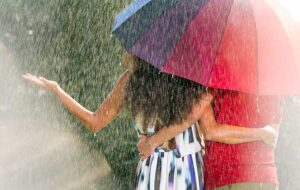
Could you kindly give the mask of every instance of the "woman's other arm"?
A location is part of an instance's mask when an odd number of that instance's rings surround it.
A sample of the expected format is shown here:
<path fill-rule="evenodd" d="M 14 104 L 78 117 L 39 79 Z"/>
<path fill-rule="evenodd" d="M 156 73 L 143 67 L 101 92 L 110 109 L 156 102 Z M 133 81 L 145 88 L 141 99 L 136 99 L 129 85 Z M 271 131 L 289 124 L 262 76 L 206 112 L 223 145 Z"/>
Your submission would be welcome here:
<path fill-rule="evenodd" d="M 130 71 L 125 71 L 118 80 L 109 94 L 95 112 L 93 112 L 83 107 L 62 89 L 59 86 L 56 82 L 48 80 L 44 78 L 40 77 L 39 78 L 33 75 L 27 74 L 22 76 L 24 79 L 33 83 L 38 86 L 50 91 L 54 93 L 68 110 L 78 118 L 79 118 L 86 128 L 87 128 L 93 132 L 97 132 L 103 128 L 112 121 L 122 108 L 123 104 L 124 93 L 126 85 L 130 77 Z"/>
<path fill-rule="evenodd" d="M 154 135 L 149 137 L 142 136 L 137 146 L 139 152 L 142 159 L 144 159 L 151 155 L 154 151 L 156 147 L 181 133 L 193 124 L 198 121 L 200 125 L 200 129 L 199 130 L 203 133 L 206 140 L 219 142 L 223 143 L 232 144 L 242 143 L 256 141 L 262 141 L 268 145 L 275 146 L 277 137 L 276 130 L 274 129 L 277 125 L 267 126 L 263 128 L 247 128 L 243 127 L 224 124 L 218 124 L 215 119 L 213 110 L 211 104 L 212 96 L 208 96 L 208 97 L 201 100 L 199 105 L 195 105 L 192 112 L 188 118 L 188 119 L 184 121 L 179 124 L 170 126 L 168 128 L 164 128 Z"/>
<path fill-rule="evenodd" d="M 219 142 L 229 144 L 234 144 L 250 142 L 257 141 L 262 141 L 267 144 L 271 146 L 275 146 L 277 136 L 276 131 L 273 127 L 277 127 L 276 125 L 272 126 L 269 125 L 262 128 L 249 128 L 231 125 L 225 124 L 219 124 L 216 122 L 212 106 L 208 106 L 206 111 L 202 115 L 200 122 L 199 120 L 199 125 L 200 129 L 204 136 L 206 140 L 211 141 Z"/>
<path fill-rule="evenodd" d="M 193 106 L 192 111 L 185 120 L 184 119 L 181 123 L 172 125 L 161 129 L 154 135 L 149 137 L 143 136 L 140 137 L 140 140 L 137 145 L 138 150 L 140 153 L 141 159 L 144 159 L 151 155 L 154 152 L 155 148 L 167 141 L 168 141 L 178 135 L 184 131 L 201 118 L 201 116 L 208 106 L 210 106 L 211 102 L 213 98 L 211 94 L 207 93 L 196 105 Z"/>

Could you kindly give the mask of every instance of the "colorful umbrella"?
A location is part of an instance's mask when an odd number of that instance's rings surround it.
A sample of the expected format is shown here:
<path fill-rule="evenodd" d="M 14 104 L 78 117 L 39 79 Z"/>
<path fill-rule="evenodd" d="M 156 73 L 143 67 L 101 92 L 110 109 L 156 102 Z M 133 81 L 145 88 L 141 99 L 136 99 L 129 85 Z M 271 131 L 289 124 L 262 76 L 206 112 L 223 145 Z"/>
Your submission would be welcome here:
<path fill-rule="evenodd" d="M 135 0 L 116 17 L 113 32 L 127 50 L 156 67 L 165 72 L 194 81 L 213 88 L 227 89 L 260 95 L 281 95 L 300 94 L 300 80 L 298 67 L 300 50 L 299 43 L 300 30 L 299 23 L 295 24 L 287 11 L 274 0 Z"/>

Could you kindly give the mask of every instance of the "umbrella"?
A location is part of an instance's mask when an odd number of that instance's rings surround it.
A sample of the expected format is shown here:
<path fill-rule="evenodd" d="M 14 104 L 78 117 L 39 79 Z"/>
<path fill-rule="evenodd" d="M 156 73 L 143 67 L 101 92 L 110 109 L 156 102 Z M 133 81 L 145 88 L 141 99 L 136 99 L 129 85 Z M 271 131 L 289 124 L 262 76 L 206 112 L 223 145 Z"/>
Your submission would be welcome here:
<path fill-rule="evenodd" d="M 299 60 L 300 48 L 300 31 L 299 26 L 282 6 L 275 0 L 136 0 L 116 16 L 113 33 L 121 42 L 125 49 L 163 71 L 181 77 L 188 79 L 213 88 L 233 90 L 259 95 L 287 95 L 300 94 Z"/>

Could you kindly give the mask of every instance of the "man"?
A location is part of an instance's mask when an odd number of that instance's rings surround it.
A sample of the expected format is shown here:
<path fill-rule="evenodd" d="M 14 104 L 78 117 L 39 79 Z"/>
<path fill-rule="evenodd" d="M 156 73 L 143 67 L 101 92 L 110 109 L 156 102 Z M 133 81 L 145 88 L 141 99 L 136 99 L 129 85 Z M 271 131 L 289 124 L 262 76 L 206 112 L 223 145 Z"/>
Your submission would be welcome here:
<path fill-rule="evenodd" d="M 206 154 L 204 158 L 205 172 L 205 180 L 206 190 L 278 190 L 278 181 L 275 163 L 274 160 L 274 149 L 260 141 L 251 142 L 239 144 L 226 144 L 210 141 L 206 141 Z M 283 105 L 284 101 L 282 97 L 276 96 L 257 96 L 233 91 L 215 90 L 214 93 L 214 113 L 218 123 L 225 123 L 231 125 L 240 126 L 250 128 L 260 128 L 270 124 L 278 128 L 283 114 Z"/>

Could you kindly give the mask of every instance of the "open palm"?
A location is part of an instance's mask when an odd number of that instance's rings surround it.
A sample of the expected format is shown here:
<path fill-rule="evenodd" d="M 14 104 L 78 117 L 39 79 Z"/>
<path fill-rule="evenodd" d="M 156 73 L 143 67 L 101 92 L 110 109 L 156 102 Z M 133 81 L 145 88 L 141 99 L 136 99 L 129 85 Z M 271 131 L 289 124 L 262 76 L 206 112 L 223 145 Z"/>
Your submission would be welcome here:
<path fill-rule="evenodd" d="M 37 86 L 45 89 L 50 91 L 54 91 L 58 86 L 57 82 L 46 79 L 42 77 L 38 77 L 34 75 L 32 75 L 28 73 L 24 75 L 23 76 L 23 77 L 25 80 L 30 82 Z"/>

